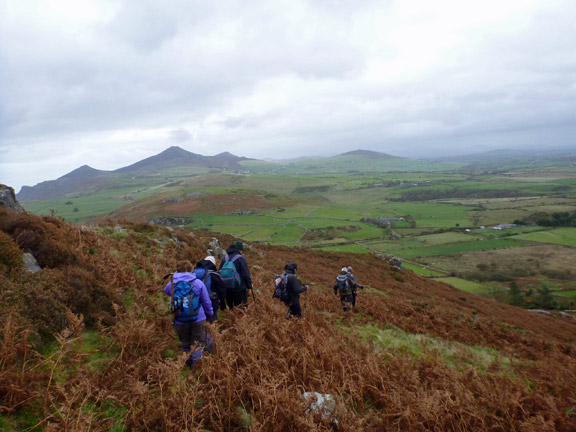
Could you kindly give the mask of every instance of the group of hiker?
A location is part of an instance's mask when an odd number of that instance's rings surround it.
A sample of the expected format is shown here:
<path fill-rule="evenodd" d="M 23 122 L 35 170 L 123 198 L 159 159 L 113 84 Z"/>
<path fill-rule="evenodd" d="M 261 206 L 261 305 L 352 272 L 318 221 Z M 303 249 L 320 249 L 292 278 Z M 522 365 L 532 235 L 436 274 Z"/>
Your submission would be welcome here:
<path fill-rule="evenodd" d="M 164 293 L 171 297 L 171 309 L 174 318 L 173 325 L 181 344 L 183 353 L 189 354 L 185 364 L 191 367 L 202 357 L 203 351 L 213 352 L 213 341 L 203 322 L 207 321 L 212 324 L 218 319 L 218 311 L 229 309 L 233 318 L 243 316 L 248 303 L 248 291 L 253 289 L 249 267 L 246 258 L 242 255 L 243 243 L 238 241 L 228 247 L 218 267 L 216 267 L 216 258 L 210 255 L 199 261 L 194 268 L 190 261 L 184 260 L 177 263 L 176 272 L 164 277 L 168 280 L 164 288 Z M 302 307 L 299 296 L 308 289 L 308 285 L 301 282 L 297 276 L 297 263 L 285 264 L 284 272 L 275 279 L 274 297 L 282 301 L 288 308 L 286 319 L 302 317 Z M 346 312 L 356 305 L 357 288 L 363 289 L 354 276 L 352 267 L 343 267 L 334 284 L 334 295 L 339 295 L 342 308 Z"/>

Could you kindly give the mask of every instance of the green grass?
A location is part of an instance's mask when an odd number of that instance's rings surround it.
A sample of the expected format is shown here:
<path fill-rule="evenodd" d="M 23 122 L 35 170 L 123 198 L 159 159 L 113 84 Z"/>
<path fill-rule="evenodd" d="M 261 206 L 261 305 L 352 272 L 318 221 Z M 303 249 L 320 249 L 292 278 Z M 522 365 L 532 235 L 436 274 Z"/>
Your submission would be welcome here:
<path fill-rule="evenodd" d="M 272 244 L 284 244 L 293 245 L 297 243 L 300 238 L 305 232 L 304 228 L 296 224 L 288 224 L 279 229 L 277 234 L 273 235 L 269 240 Z"/>
<path fill-rule="evenodd" d="M 445 277 L 441 278 L 434 278 L 438 281 L 444 282 L 454 287 L 463 291 L 476 294 L 489 292 L 491 287 L 474 282 L 462 279 L 455 277 Z"/>
<path fill-rule="evenodd" d="M 453 368 L 466 369 L 471 366 L 483 372 L 487 371 L 496 361 L 507 369 L 512 363 L 510 358 L 502 356 L 498 350 L 475 345 L 473 346 L 426 335 L 408 333 L 397 327 L 388 324 L 383 329 L 375 326 L 359 326 L 354 329 L 363 340 L 372 343 L 375 350 L 391 351 L 403 353 L 411 357 L 420 358 L 426 358 L 430 352 L 434 352 L 442 358 L 445 364 Z"/>
<path fill-rule="evenodd" d="M 511 240 L 506 240 L 497 239 L 493 240 L 479 240 L 475 241 L 426 247 L 400 248 L 391 248 L 390 253 L 407 259 L 419 257 L 446 255 L 461 253 L 507 248 L 520 246 L 522 243 Z"/>
<path fill-rule="evenodd" d="M 576 298 L 576 290 L 572 290 L 574 291 L 557 291 L 553 293 L 560 296 L 572 297 Z"/>
<path fill-rule="evenodd" d="M 515 236 L 514 238 L 522 240 L 543 243 L 548 243 L 573 247 L 576 247 L 576 228 L 568 227 L 558 228 L 545 231 L 541 231 L 523 234 Z"/>
<path fill-rule="evenodd" d="M 439 272 L 422 267 L 411 263 L 403 262 L 402 267 L 412 271 L 417 274 L 423 276 L 427 277 L 434 276 L 441 276 L 444 274 Z"/>
<path fill-rule="evenodd" d="M 423 235 L 416 237 L 419 241 L 427 245 L 432 246 L 446 244 L 462 242 L 468 242 L 473 239 L 471 234 L 456 232 L 446 232 L 442 233 L 427 235 Z"/>
<path fill-rule="evenodd" d="M 356 244 L 352 244 L 338 245 L 321 247 L 322 250 L 341 252 L 366 253 L 370 251 L 360 245 Z"/>

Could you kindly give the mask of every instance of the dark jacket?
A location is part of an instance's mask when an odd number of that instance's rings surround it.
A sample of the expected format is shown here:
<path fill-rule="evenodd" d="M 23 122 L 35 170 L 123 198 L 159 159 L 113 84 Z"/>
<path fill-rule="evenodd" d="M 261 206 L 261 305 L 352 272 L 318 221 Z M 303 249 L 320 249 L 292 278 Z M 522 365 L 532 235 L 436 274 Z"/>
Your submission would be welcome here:
<path fill-rule="evenodd" d="M 298 296 L 307 289 L 300 281 L 295 274 L 295 270 L 290 268 L 286 268 L 285 272 L 287 276 L 287 288 L 289 299 L 296 297 L 300 297 Z"/>
<path fill-rule="evenodd" d="M 249 268 L 245 257 L 241 255 L 240 251 L 235 245 L 231 245 L 226 249 L 227 255 L 220 263 L 219 270 L 221 269 L 223 265 L 227 260 L 231 260 L 234 256 L 239 255 L 239 258 L 234 261 L 234 264 L 239 275 L 241 279 L 241 284 L 240 289 L 243 290 L 248 289 L 252 289 L 252 282 Z"/>
<path fill-rule="evenodd" d="M 356 282 L 355 278 L 351 278 L 349 272 L 348 274 L 344 273 L 342 273 L 338 276 L 345 275 L 346 275 L 346 279 L 349 287 L 350 287 L 351 293 L 352 293 L 356 292 L 356 288 L 361 286 Z M 333 290 L 334 288 L 334 294 L 339 294 L 339 287 L 338 278 L 337 278 L 334 285 Z"/>
<path fill-rule="evenodd" d="M 226 288 L 222 280 L 217 272 L 217 268 L 211 261 L 207 260 L 202 260 L 197 263 L 196 268 L 201 268 L 217 273 L 211 275 L 211 279 L 210 290 L 217 295 L 218 302 L 212 301 L 213 306 L 217 306 L 214 310 L 215 314 L 217 309 L 225 309 Z"/>

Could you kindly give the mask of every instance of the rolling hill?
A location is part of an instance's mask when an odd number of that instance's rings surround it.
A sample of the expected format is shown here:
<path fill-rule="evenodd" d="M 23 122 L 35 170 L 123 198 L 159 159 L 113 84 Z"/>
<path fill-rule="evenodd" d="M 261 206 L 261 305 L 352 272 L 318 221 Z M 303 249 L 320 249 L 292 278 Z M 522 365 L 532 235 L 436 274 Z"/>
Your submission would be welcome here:
<path fill-rule="evenodd" d="M 217 171 L 238 170 L 243 169 L 239 162 L 251 160 L 244 157 L 239 157 L 227 152 L 212 156 L 204 156 L 187 151 L 177 146 L 173 146 L 154 156 L 145 159 L 128 166 L 112 171 L 100 171 L 85 165 L 55 180 L 46 181 L 32 187 L 24 186 L 17 196 L 20 201 L 45 200 L 55 200 L 75 195 L 79 196 L 97 192 L 106 189 L 119 189 L 127 186 L 132 187 L 145 187 L 164 182 L 171 177 L 188 177 L 213 170 Z"/>
<path fill-rule="evenodd" d="M 251 298 L 246 314 L 240 319 L 226 311 L 210 329 L 217 348 L 192 370 L 183 370 L 184 361 L 171 326 L 166 297 L 161 296 L 162 278 L 181 259 L 202 259 L 215 236 L 225 245 L 237 240 L 230 236 L 200 231 L 171 230 L 142 223 L 104 224 L 90 228 L 69 224 L 59 219 L 0 210 L 0 407 L 0 427 L 7 431 L 29 429 L 91 431 L 128 430 L 257 430 L 420 431 L 437 430 L 484 431 L 488 430 L 569 431 L 576 429 L 576 343 L 576 321 L 569 317 L 540 314 L 487 300 L 393 267 L 372 254 L 353 254 L 248 244 L 245 251 L 255 286 L 263 292 Z M 285 320 L 286 306 L 271 298 L 273 277 L 289 262 L 297 262 L 301 280 L 312 287 L 302 298 L 304 319 Z M 358 304 L 352 313 L 344 313 L 332 291 L 334 278 L 342 265 L 351 265 L 365 289 L 359 292 Z M 328 411 L 318 411 L 304 393 L 329 395 L 334 402 Z M 25 251 L 31 251 L 43 269 L 39 274 L 22 270 L 21 259 Z"/>

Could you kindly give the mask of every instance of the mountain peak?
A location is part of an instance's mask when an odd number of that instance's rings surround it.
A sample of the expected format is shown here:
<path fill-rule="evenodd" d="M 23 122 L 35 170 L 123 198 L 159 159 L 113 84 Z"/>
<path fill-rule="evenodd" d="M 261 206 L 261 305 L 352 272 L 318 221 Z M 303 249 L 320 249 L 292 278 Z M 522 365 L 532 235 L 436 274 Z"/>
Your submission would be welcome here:
<path fill-rule="evenodd" d="M 344 153 L 338 156 L 359 156 L 373 158 L 399 159 L 401 158 L 399 157 L 390 155 L 385 153 L 368 150 L 358 149 L 348 152 Z"/>

